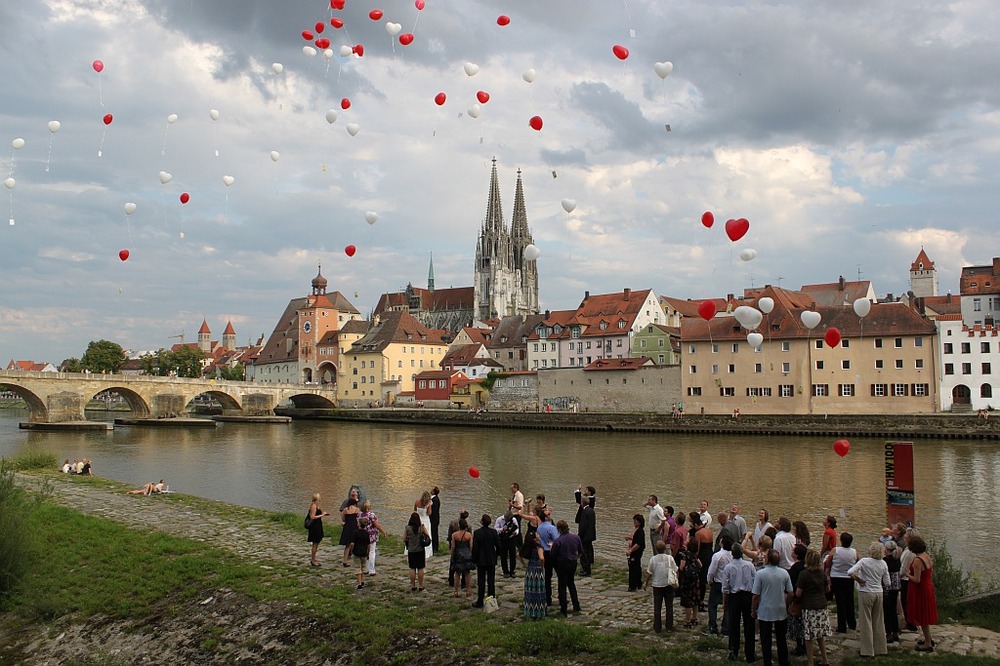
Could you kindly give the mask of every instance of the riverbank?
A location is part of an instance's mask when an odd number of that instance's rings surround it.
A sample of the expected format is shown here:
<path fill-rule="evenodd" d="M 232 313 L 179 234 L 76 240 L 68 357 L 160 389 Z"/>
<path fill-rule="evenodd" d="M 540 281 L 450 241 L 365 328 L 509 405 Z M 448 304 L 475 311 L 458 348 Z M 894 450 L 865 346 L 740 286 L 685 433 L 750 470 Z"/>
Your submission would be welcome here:
<path fill-rule="evenodd" d="M 469 607 L 466 597 L 454 598 L 446 583 L 447 559 L 436 556 L 429 561 L 425 593 L 410 593 L 405 560 L 396 541 L 386 541 L 378 562 L 379 576 L 368 579 L 365 590 L 355 590 L 353 570 L 339 566 L 340 548 L 334 545 L 338 530 L 330 528 L 320 552 L 324 567 L 307 567 L 308 550 L 299 515 L 275 514 L 183 495 L 127 496 L 125 485 L 100 479 L 47 474 L 20 478 L 31 486 L 44 479 L 50 497 L 36 524 L 46 543 L 12 610 L 0 622 L 0 663 L 134 664 L 151 662 L 200 663 L 409 663 L 434 664 L 495 663 L 544 664 L 667 663 L 706 664 L 725 660 L 725 642 L 700 635 L 703 627 L 659 635 L 651 633 L 650 594 L 626 592 L 624 562 L 599 562 L 594 577 L 578 579 L 582 614 L 525 622 L 520 616 L 521 578 L 496 580 L 501 609 L 491 616 Z M 935 628 L 939 662 L 949 655 L 998 656 L 1000 634 L 972 627 L 945 625 Z M 852 663 L 857 650 L 857 632 L 831 638 L 833 663 Z M 909 663 L 916 634 L 908 633 L 902 645 L 891 645 L 889 662 Z"/>
<path fill-rule="evenodd" d="M 894 439 L 977 439 L 1000 440 L 1000 423 L 997 418 L 985 421 L 973 415 L 942 414 L 924 415 L 743 415 L 736 420 L 728 416 L 687 414 L 675 420 L 670 414 L 539 412 L 487 412 L 477 413 L 458 410 L 402 409 L 383 408 L 369 409 L 310 409 L 276 408 L 275 413 L 298 419 L 327 420 L 350 422 L 372 422 L 415 425 L 548 430 L 574 430 L 583 431 L 746 435 L 761 436 L 868 437 Z"/>

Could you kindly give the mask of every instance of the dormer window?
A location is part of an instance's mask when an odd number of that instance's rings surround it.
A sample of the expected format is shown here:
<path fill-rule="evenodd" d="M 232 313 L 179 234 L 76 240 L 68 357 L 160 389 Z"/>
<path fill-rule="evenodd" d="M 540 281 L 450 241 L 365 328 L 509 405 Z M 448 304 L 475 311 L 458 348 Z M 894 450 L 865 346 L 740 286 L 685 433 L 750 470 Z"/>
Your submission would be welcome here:
<path fill-rule="evenodd" d="M 553 330 L 556 335 L 557 335 L 561 333 L 562 329 L 561 325 L 556 324 Z"/>
<path fill-rule="evenodd" d="M 608 327 L 608 323 L 605 321 L 601 321 L 599 326 L 600 330 L 606 330 Z"/>
<path fill-rule="evenodd" d="M 575 338 L 579 338 L 581 334 L 581 330 L 579 326 L 574 326 L 571 330 L 571 337 L 575 339 Z"/>
<path fill-rule="evenodd" d="M 624 320 L 619 320 L 618 324 L 618 328 L 620 329 L 624 329 L 626 326 L 626 321 Z"/>

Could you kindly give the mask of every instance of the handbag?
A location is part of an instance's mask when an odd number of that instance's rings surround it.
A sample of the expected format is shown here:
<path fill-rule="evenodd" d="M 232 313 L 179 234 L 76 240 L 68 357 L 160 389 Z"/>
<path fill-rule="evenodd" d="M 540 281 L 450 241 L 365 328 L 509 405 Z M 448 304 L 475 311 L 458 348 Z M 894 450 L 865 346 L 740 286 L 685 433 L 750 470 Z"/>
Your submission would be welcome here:
<path fill-rule="evenodd" d="M 676 567 L 672 567 L 669 572 L 667 585 L 675 589 L 679 587 L 679 582 L 678 575 Z"/>
<path fill-rule="evenodd" d="M 311 518 L 309 513 L 307 511 L 307 513 L 304 520 L 304 528 L 306 529 L 310 529 L 313 522 L 313 519 Z"/>
<path fill-rule="evenodd" d="M 495 596 L 486 596 L 483 603 L 485 612 L 488 613 L 493 613 L 499 611 L 499 605 L 497 600 Z"/>
<path fill-rule="evenodd" d="M 795 618 L 801 617 L 802 613 L 802 608 L 800 599 L 794 597 L 788 607 L 788 616 Z"/>
<path fill-rule="evenodd" d="M 426 548 L 430 546 L 432 542 L 430 537 L 425 532 L 421 531 L 420 536 L 419 544 L 421 548 Z"/>

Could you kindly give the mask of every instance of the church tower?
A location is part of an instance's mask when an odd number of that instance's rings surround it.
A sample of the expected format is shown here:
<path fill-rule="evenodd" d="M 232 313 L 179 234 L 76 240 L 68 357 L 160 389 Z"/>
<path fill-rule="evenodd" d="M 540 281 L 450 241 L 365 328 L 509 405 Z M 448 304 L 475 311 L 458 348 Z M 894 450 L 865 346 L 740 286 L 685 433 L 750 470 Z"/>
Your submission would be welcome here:
<path fill-rule="evenodd" d="M 538 313 L 538 284 L 536 260 L 524 260 L 523 248 L 532 243 L 530 231 L 528 227 L 520 171 L 518 175 L 513 218 L 510 230 L 505 226 L 502 210 L 495 157 L 492 166 L 486 215 L 481 228 L 476 250 L 474 288 L 474 317 L 479 320 L 518 314 L 523 315 Z"/>
<path fill-rule="evenodd" d="M 207 354 L 211 353 L 211 332 L 206 320 L 203 318 L 203 322 L 198 332 L 198 341 L 197 345 L 200 350 Z"/>
<path fill-rule="evenodd" d="M 231 351 L 236 349 L 236 333 L 231 321 L 228 321 L 222 336 L 222 348 Z"/>
<path fill-rule="evenodd" d="M 910 267 L 910 289 L 915 297 L 923 297 L 938 296 L 937 276 L 934 264 L 928 257 L 922 247 L 920 252 Z"/>

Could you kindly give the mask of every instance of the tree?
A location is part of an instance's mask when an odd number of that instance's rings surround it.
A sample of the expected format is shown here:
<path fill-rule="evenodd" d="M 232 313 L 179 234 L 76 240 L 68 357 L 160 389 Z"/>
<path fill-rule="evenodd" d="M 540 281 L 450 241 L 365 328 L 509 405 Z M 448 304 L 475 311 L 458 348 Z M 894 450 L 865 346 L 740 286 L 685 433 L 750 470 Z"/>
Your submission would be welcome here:
<path fill-rule="evenodd" d="M 202 376 L 203 362 L 205 354 L 200 348 L 192 346 L 183 346 L 174 352 L 167 352 L 170 368 L 174 372 L 180 377 L 184 377 L 197 378 Z"/>
<path fill-rule="evenodd" d="M 168 374 L 170 370 L 170 365 L 168 357 L 169 352 L 161 347 L 155 354 L 147 353 L 140 357 L 141 367 L 144 374 L 156 376 L 164 376 Z"/>
<path fill-rule="evenodd" d="M 127 360 L 127 355 L 119 344 L 105 340 L 91 341 L 81 359 L 81 364 L 84 370 L 88 370 L 92 372 L 101 372 L 114 373 L 118 372 Z"/>
<path fill-rule="evenodd" d="M 242 363 L 238 363 L 233 366 L 229 366 L 221 368 L 220 377 L 221 379 L 233 381 L 245 381 L 246 374 L 245 371 L 245 367 Z"/>
<path fill-rule="evenodd" d="M 77 373 L 82 372 L 83 368 L 81 361 L 77 358 L 74 357 L 65 359 L 60 365 L 58 370 L 61 372 L 68 372 Z"/>

